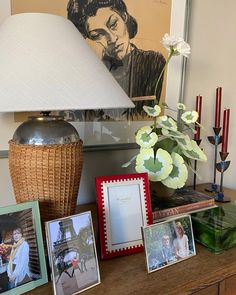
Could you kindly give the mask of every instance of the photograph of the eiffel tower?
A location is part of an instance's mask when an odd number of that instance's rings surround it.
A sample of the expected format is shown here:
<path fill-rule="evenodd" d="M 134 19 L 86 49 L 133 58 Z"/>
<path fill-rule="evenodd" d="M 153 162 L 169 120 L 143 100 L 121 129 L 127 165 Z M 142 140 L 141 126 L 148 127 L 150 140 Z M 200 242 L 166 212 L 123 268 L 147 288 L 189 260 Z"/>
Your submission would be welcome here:
<path fill-rule="evenodd" d="M 52 266 L 53 280 L 55 292 L 57 294 L 69 295 L 91 287 L 100 282 L 100 278 L 97 258 L 96 249 L 91 216 L 90 212 L 87 212 L 52 221 L 48 223 L 47 228 L 49 240 L 48 250 Z"/>

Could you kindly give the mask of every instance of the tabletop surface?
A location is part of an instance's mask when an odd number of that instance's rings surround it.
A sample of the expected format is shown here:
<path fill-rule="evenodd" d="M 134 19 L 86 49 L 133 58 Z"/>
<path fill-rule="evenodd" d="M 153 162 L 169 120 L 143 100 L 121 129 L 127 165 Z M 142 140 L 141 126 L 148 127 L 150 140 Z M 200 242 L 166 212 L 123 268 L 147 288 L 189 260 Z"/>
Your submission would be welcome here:
<path fill-rule="evenodd" d="M 145 252 L 111 259 L 102 261 L 99 258 L 99 264 L 102 283 L 86 291 L 85 294 L 91 295 L 108 294 L 110 295 L 115 294 L 162 294 L 169 295 L 190 294 L 205 288 L 223 280 L 226 278 L 236 274 L 236 248 L 232 248 L 222 253 L 217 255 L 210 252 L 203 246 L 196 244 L 196 251 L 197 255 L 173 265 L 161 269 L 155 272 L 148 274 L 146 269 Z M 42 294 L 46 295 L 53 294 L 52 283 L 50 282 L 31 291 L 27 294 L 37 295 Z M 96 209 L 94 205 L 84 205 L 79 207 L 79 211 L 85 211 L 92 208 L 93 220 L 96 221 Z M 235 191 L 226 188 L 225 191 L 232 199 L 236 199 Z M 199 185 L 198 190 L 203 192 L 205 185 Z M 94 221 L 95 233 L 97 232 L 97 225 Z"/>

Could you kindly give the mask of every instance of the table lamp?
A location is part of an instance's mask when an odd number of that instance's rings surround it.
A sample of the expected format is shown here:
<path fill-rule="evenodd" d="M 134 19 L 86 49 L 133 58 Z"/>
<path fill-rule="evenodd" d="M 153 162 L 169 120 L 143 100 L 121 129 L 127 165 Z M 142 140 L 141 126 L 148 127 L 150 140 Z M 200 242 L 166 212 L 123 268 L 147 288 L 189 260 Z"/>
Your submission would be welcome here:
<path fill-rule="evenodd" d="M 104 66 L 102 62 L 97 58 L 73 24 L 64 17 L 39 13 L 24 13 L 11 16 L 0 26 L 0 112 L 80 110 L 120 108 L 130 108 L 134 105 Z M 82 152 L 82 143 L 76 130 L 72 125 L 58 117 L 48 116 L 45 112 L 43 117 L 33 118 L 19 126 L 9 144 L 9 166 L 15 195 L 17 203 L 32 200 L 39 200 L 42 222 L 74 214 L 76 205 L 83 159 Z"/>

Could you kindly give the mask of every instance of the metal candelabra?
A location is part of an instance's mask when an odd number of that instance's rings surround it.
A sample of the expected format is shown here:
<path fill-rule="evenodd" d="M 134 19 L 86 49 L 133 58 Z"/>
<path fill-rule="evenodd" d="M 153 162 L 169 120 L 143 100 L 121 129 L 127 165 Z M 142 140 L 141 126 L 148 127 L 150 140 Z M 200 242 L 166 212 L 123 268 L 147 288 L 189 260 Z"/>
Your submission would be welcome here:
<path fill-rule="evenodd" d="M 213 146 L 214 144 L 214 169 L 213 182 L 210 187 L 205 189 L 206 191 L 211 192 L 217 192 L 218 190 L 218 184 L 217 186 L 216 182 L 217 158 L 218 146 L 221 142 L 222 141 L 222 137 L 219 135 L 221 130 L 221 127 L 215 128 L 217 127 L 213 127 L 214 135 L 215 136 L 209 136 L 207 137 L 209 141 Z"/>
<path fill-rule="evenodd" d="M 216 168 L 221 174 L 220 185 L 219 190 L 220 191 L 216 192 L 215 200 L 219 202 L 229 202 L 230 200 L 230 198 L 226 196 L 223 190 L 223 179 L 224 173 L 228 168 L 230 164 L 230 161 L 226 161 L 226 157 L 227 158 L 229 153 L 227 152 L 220 152 L 220 156 L 221 160 L 220 162 L 216 163 Z"/>

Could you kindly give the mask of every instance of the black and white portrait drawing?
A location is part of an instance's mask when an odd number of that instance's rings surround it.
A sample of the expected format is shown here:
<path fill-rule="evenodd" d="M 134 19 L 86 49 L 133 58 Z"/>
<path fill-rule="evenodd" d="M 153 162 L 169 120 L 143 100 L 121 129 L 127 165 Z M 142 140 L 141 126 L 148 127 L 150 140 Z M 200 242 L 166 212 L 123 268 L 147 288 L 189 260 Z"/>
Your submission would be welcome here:
<path fill-rule="evenodd" d="M 155 37 L 151 35 L 162 28 L 163 34 L 169 30 L 169 23 L 165 20 L 163 26 L 161 25 L 162 19 L 158 20 L 158 14 L 154 20 L 152 13 L 147 21 L 148 16 L 147 12 L 152 9 L 161 10 L 164 5 L 165 16 L 168 20 L 171 14 L 166 12 L 171 5 L 170 1 L 139 1 L 139 3 L 133 1 L 113 0 L 69 0 L 67 8 L 67 16 L 73 23 L 96 52 L 107 68 L 129 97 L 134 101 L 136 106 L 132 113 L 132 119 L 136 119 L 144 114 L 142 109 L 143 105 L 152 105 L 155 97 L 159 103 L 161 97 L 162 89 L 162 80 L 158 83 L 158 87 L 155 87 L 166 61 L 162 53 L 155 49 L 156 45 L 152 46 L 152 41 L 154 44 Z M 121 114 L 121 119 L 127 117 L 127 111 L 123 110 Z M 100 116 L 109 117 L 100 111 Z M 133 9 L 133 13 L 130 12 L 127 4 L 129 4 L 129 8 Z M 142 9 L 146 10 L 146 13 L 142 14 Z M 143 15 L 143 20 L 140 19 L 140 15 Z M 150 32 L 148 37 L 145 32 Z M 161 48 L 161 44 L 157 45 Z M 158 42 L 160 43 L 161 37 Z"/>

